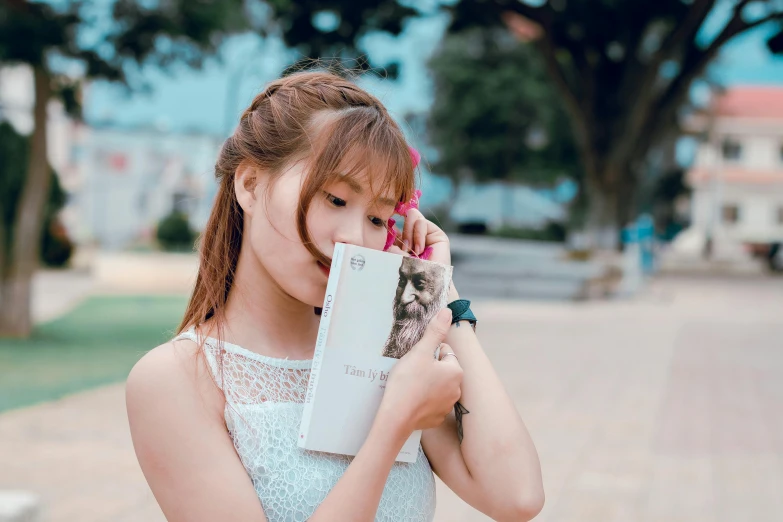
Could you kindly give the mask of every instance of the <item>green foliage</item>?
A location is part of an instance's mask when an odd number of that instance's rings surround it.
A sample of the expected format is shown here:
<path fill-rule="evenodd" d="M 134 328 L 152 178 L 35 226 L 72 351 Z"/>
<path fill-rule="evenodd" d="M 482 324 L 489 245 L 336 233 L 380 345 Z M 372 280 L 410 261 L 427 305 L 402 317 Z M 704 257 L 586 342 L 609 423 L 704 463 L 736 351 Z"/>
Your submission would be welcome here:
<path fill-rule="evenodd" d="M 66 52 L 70 49 L 80 22 L 78 7 L 71 1 L 65 9 L 56 9 L 52 4 L 22 0 L 8 0 L 0 3 L 0 62 L 15 63 L 22 63 L 34 66 L 44 65 L 48 50 L 58 48 Z"/>
<path fill-rule="evenodd" d="M 6 254 L 10 256 L 14 223 L 25 178 L 29 145 L 29 137 L 19 135 L 8 122 L 0 122 L 0 205 L 2 225 L 7 232 L 5 249 Z M 57 219 L 57 215 L 66 203 L 67 195 L 60 185 L 58 176 L 52 171 L 52 182 L 50 186 L 48 199 L 44 209 L 44 225 L 41 237 L 41 259 L 47 266 L 62 266 L 67 263 L 73 250 L 73 246 L 65 231 Z"/>
<path fill-rule="evenodd" d="M 168 0 L 164 2 L 144 2 L 137 0 L 117 0 L 113 6 L 112 15 L 116 26 L 107 38 L 115 52 L 110 64 L 119 69 L 123 63 L 133 63 L 167 67 L 175 63 L 183 63 L 193 67 L 201 67 L 204 56 L 214 53 L 220 44 L 227 36 L 250 29 L 250 21 L 245 6 L 245 0 L 198 1 L 190 0 Z"/>
<path fill-rule="evenodd" d="M 476 30 L 448 36 L 429 64 L 433 74 L 436 97 L 428 120 L 429 136 L 439 153 L 433 169 L 458 181 L 469 173 L 475 181 L 510 180 L 528 183 L 550 183 L 564 176 L 577 177 L 579 169 L 577 153 L 568 120 L 562 108 L 562 103 L 547 78 L 540 59 L 532 48 L 511 38 L 507 32 Z"/>
<path fill-rule="evenodd" d="M 268 27 L 279 31 L 285 43 L 300 53 L 303 60 L 296 63 L 287 71 L 295 70 L 310 59 L 319 58 L 338 62 L 349 69 L 367 70 L 385 77 L 395 78 L 398 72 L 398 63 L 394 61 L 382 64 L 383 70 L 378 70 L 360 48 L 361 39 L 370 33 L 383 32 L 396 36 L 400 34 L 407 19 L 416 15 L 417 11 L 396 0 L 308 0 L 295 2 L 291 0 L 271 0 L 266 3 L 271 9 Z M 332 22 L 326 26 L 318 22 L 319 17 L 326 17 Z"/>
<path fill-rule="evenodd" d="M 174 210 L 159 222 L 157 229 L 156 236 L 159 243 L 165 250 L 174 251 L 192 251 L 197 234 L 191 227 L 187 217 L 184 213 Z"/>

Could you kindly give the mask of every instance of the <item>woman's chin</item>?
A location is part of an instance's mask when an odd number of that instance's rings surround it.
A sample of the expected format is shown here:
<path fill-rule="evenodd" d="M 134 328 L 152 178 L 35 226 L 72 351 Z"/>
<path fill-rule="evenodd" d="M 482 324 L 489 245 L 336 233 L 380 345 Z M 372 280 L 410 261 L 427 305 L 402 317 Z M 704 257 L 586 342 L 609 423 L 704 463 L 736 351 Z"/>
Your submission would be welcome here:
<path fill-rule="evenodd" d="M 321 308 L 324 303 L 326 289 L 326 285 L 325 283 L 318 288 L 313 288 L 304 295 L 301 295 L 298 300 L 304 304 L 316 308 Z"/>

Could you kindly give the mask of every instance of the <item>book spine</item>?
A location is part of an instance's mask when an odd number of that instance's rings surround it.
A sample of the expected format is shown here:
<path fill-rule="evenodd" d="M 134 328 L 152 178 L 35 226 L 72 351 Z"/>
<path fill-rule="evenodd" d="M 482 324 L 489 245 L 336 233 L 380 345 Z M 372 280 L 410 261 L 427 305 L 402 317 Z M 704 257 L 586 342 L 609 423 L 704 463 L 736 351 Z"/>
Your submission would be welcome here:
<path fill-rule="evenodd" d="M 308 438 L 310 421 L 313 409 L 313 401 L 318 382 L 331 321 L 334 309 L 339 280 L 342 269 L 345 245 L 337 242 L 333 253 L 329 279 L 327 285 L 319 328 L 307 390 L 305 398 L 303 414 L 298 441 L 299 447 L 305 447 Z"/>

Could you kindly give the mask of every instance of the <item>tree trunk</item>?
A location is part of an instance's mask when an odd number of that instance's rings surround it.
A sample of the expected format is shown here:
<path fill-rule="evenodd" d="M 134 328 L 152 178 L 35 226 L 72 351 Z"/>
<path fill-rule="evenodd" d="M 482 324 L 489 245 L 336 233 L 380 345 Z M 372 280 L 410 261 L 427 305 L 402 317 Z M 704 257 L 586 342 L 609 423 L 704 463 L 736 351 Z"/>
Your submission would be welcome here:
<path fill-rule="evenodd" d="M 585 226 L 588 242 L 591 248 L 603 250 L 617 250 L 620 245 L 619 239 L 620 229 L 617 222 L 619 203 L 619 194 L 615 191 L 609 191 L 592 182 L 587 182 L 584 187 L 587 192 L 587 213 Z"/>
<path fill-rule="evenodd" d="M 611 164 L 601 155 L 596 155 L 593 151 L 593 158 L 601 168 L 586 174 L 581 189 L 583 193 L 580 200 L 586 207 L 584 223 L 585 240 L 590 248 L 605 250 L 622 250 L 621 231 L 632 222 L 637 209 L 638 195 L 638 186 L 636 173 L 630 164 Z"/>
<path fill-rule="evenodd" d="M 31 308 L 32 277 L 38 266 L 44 211 L 51 181 L 51 172 L 47 157 L 47 107 L 51 94 L 51 78 L 44 66 L 34 67 L 35 92 L 34 115 L 34 128 L 32 136 L 25 181 L 12 229 L 10 249 L 5 255 L 8 267 L 2 274 L 0 285 L 0 294 L 3 300 L 0 309 L 0 336 L 9 337 L 28 337 L 32 331 Z"/>
<path fill-rule="evenodd" d="M 615 221 L 620 230 L 633 223 L 638 215 L 640 192 L 640 188 L 638 180 L 639 167 L 634 168 L 630 165 L 624 165 L 620 170 L 621 174 L 618 179 L 617 186 L 618 203 L 616 209 L 616 214 Z"/>

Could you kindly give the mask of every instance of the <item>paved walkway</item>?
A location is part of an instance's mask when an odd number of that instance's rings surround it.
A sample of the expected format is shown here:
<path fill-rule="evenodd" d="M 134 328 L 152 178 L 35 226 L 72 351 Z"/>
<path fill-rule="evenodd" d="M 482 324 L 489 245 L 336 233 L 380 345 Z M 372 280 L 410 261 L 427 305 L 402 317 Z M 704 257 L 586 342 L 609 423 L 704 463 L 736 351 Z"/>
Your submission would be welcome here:
<path fill-rule="evenodd" d="M 783 278 L 715 280 L 705 278 L 660 280 L 636 301 L 577 304 L 485 301 L 476 305 L 483 344 L 514 399 L 540 450 L 548 504 L 537 520 L 552 522 L 659 522 L 778 521 L 783 519 L 783 282 Z M 119 384 L 0 416 L 0 489 L 23 488 L 40 492 L 45 504 L 46 521 L 154 522 L 164 520 L 137 466 L 129 438 L 123 400 L 123 386 Z M 470 522 L 486 520 L 439 484 L 437 522 Z"/>

